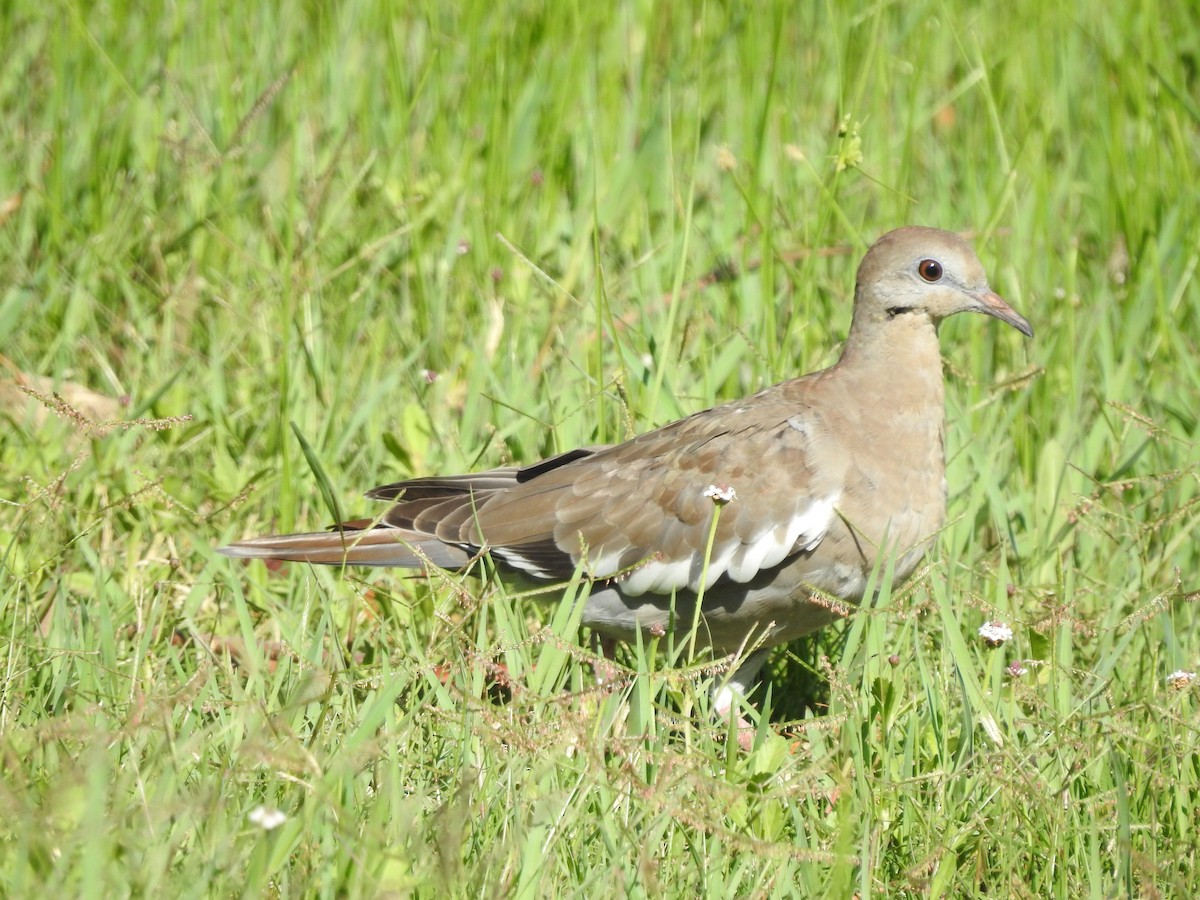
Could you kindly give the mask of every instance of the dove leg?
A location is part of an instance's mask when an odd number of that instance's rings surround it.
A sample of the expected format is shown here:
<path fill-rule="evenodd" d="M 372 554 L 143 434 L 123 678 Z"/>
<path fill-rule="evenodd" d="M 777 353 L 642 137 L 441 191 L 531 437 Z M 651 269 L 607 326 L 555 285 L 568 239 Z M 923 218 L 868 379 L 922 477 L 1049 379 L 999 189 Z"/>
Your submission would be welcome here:
<path fill-rule="evenodd" d="M 617 639 L 593 631 L 591 635 L 591 643 L 593 651 L 598 655 L 592 665 L 597 684 L 604 684 L 614 681 L 618 676 L 618 670 L 612 662 L 615 658 Z"/>
<path fill-rule="evenodd" d="M 731 712 L 735 712 L 753 687 L 759 672 L 766 661 L 769 649 L 760 649 L 749 656 L 723 681 L 717 683 L 713 688 L 714 709 L 722 721 L 728 721 Z M 755 727 L 738 712 L 736 721 L 738 743 L 744 751 L 751 749 Z"/>

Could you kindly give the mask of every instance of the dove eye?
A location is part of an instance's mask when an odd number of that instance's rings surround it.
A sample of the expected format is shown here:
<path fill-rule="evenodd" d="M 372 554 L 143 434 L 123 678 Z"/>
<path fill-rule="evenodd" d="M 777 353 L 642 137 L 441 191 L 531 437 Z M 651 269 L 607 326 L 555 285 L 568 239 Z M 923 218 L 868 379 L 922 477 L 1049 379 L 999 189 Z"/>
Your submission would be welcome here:
<path fill-rule="evenodd" d="M 943 274 L 943 266 L 936 260 L 927 258 L 920 261 L 917 267 L 919 275 L 927 282 L 932 283 L 939 281 Z"/>

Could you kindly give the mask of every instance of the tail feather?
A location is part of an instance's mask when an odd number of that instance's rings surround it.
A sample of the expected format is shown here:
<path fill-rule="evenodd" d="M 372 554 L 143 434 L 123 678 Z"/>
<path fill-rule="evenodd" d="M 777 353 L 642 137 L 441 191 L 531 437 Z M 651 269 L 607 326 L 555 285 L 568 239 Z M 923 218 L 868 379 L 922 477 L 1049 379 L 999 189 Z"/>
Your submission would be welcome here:
<path fill-rule="evenodd" d="M 428 535 L 396 528 L 378 527 L 360 530 L 348 530 L 261 536 L 234 542 L 216 551 L 231 558 L 283 560 L 323 565 L 355 565 L 421 568 L 429 564 L 448 569 L 464 568 L 474 556 L 469 548 L 447 544 Z"/>

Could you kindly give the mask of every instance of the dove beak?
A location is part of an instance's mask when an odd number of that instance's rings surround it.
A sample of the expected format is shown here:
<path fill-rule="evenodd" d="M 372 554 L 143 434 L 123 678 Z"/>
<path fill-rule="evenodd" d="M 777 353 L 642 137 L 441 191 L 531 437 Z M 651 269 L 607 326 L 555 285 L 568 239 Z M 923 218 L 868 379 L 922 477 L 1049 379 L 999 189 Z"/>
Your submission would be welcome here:
<path fill-rule="evenodd" d="M 1027 337 L 1033 338 L 1033 329 L 1027 320 L 1017 312 L 995 292 L 988 290 L 974 295 L 974 299 L 978 302 L 974 310 L 994 317 L 1010 325 L 1020 331 Z"/>

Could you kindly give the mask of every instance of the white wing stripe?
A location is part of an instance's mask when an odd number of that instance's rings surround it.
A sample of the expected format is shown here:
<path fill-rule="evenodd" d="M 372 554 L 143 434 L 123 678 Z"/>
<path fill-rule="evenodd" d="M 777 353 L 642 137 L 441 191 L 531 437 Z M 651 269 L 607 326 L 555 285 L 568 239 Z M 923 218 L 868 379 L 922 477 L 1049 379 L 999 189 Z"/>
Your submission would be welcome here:
<path fill-rule="evenodd" d="M 514 568 L 533 578 L 547 579 L 551 578 L 553 573 L 549 570 L 525 556 L 513 548 L 501 547 L 488 547 L 490 554 L 500 559 Z"/>
<path fill-rule="evenodd" d="M 727 573 L 732 580 L 742 583 L 749 581 L 761 571 L 777 565 L 793 552 L 813 550 L 820 542 L 832 523 L 838 496 L 832 496 L 809 504 L 802 513 L 796 515 L 783 527 L 772 528 L 754 540 L 744 543 L 732 543 L 717 549 L 709 563 L 707 574 L 708 586 Z M 694 553 L 686 557 L 669 561 L 650 560 L 621 578 L 621 591 L 628 596 L 637 596 L 647 592 L 666 594 L 685 587 L 694 592 L 699 590 L 704 562 L 703 553 Z M 617 554 L 604 554 L 591 567 L 592 576 L 602 578 L 615 574 Z"/>

